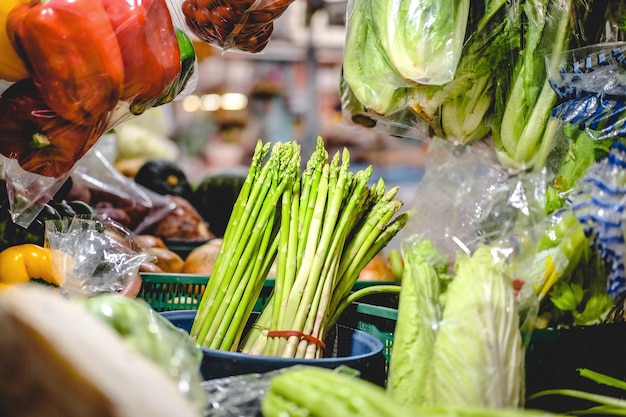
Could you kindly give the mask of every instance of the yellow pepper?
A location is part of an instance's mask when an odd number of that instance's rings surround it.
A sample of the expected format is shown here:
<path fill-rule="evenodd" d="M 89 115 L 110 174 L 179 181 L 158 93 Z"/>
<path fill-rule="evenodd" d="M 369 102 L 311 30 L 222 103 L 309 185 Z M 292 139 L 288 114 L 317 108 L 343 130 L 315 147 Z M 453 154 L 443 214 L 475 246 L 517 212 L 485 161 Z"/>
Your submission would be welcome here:
<path fill-rule="evenodd" d="M 7 14 L 16 6 L 28 2 L 28 0 L 0 0 L 0 79 L 12 82 L 27 78 L 29 77 L 29 73 L 22 60 L 13 47 L 7 33 L 6 28 Z"/>
<path fill-rule="evenodd" d="M 14 284 L 25 283 L 33 279 L 39 278 L 53 285 L 60 286 L 63 281 L 53 273 L 50 249 L 39 246 L 35 244 L 26 243 L 7 248 L 0 252 L 0 283 L 9 284 Z"/>

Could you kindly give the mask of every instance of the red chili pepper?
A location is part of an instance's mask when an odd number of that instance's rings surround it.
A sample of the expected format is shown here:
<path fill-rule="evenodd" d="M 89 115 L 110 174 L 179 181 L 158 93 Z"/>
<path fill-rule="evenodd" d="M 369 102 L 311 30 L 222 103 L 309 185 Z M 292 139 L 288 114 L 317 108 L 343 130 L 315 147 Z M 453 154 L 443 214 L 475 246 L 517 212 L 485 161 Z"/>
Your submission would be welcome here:
<path fill-rule="evenodd" d="M 7 17 L 7 33 L 15 49 L 24 59 L 26 65 L 43 97 L 51 108 L 62 117 L 78 124 L 91 125 L 100 119 L 102 114 L 113 110 L 119 99 L 124 77 L 124 69 L 120 48 L 108 16 L 100 1 L 86 0 L 33 0 L 28 3 L 14 7 Z"/>
<path fill-rule="evenodd" d="M 158 98 L 168 85 L 177 77 L 181 70 L 180 54 L 174 26 L 165 0 L 101 0 L 114 28 L 121 51 L 124 65 L 125 77 L 121 99 L 152 100 Z"/>
<path fill-rule="evenodd" d="M 24 170 L 46 176 L 58 177 L 70 171 L 78 160 L 79 160 L 106 130 L 107 114 L 101 114 L 99 119 L 91 126 L 75 124 L 62 118 L 50 108 L 31 78 L 13 83 L 0 97 L 0 153 L 17 161 Z"/>

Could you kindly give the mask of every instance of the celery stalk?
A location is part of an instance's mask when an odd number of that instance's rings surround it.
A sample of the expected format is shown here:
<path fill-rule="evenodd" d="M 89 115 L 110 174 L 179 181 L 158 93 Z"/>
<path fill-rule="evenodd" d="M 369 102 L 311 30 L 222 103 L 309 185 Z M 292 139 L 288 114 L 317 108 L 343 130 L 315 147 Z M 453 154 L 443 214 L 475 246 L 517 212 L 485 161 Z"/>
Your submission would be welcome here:
<path fill-rule="evenodd" d="M 556 130 L 545 130 L 549 123 L 551 112 L 557 98 L 548 81 L 549 73 L 555 73 L 561 63 L 557 57 L 569 47 L 572 36 L 572 22 L 575 18 L 572 14 L 574 10 L 573 0 L 525 0 L 520 7 L 521 22 L 524 33 L 522 40 L 521 56 L 512 75 L 510 83 L 502 84 L 511 86 L 509 91 L 499 91 L 498 94 L 508 97 L 504 106 L 497 111 L 493 127 L 494 141 L 500 159 L 504 166 L 519 169 L 544 167 L 556 136 Z M 546 69 L 545 58 L 551 56 L 550 68 Z"/>

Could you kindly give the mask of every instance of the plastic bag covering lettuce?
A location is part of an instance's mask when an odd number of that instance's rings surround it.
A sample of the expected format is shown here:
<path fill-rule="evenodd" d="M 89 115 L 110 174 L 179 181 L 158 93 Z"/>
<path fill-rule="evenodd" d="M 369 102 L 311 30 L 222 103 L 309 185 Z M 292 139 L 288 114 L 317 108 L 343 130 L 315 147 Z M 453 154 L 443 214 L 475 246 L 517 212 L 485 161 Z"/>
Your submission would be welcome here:
<path fill-rule="evenodd" d="M 470 6 L 470 0 L 376 0 L 371 2 L 375 26 L 383 47 L 393 66 L 402 77 L 420 84 L 431 85 L 441 85 L 453 79 L 461 53 L 462 46 L 464 41 Z"/>
<path fill-rule="evenodd" d="M 523 385 L 523 353 L 520 323 L 510 269 L 503 259 L 493 253 L 490 246 L 481 246 L 470 256 L 460 255 L 456 262 L 456 274 L 447 291 L 442 319 L 439 325 L 431 358 L 430 371 L 426 388 L 427 403 L 437 405 L 452 404 L 497 407 L 516 407 L 520 405 Z"/>
<path fill-rule="evenodd" d="M 104 321 L 118 332 L 129 346 L 150 360 L 167 374 L 177 386 L 180 392 L 184 395 L 201 411 L 206 408 L 208 402 L 206 392 L 201 386 L 202 380 L 200 369 L 202 358 L 201 348 L 190 338 L 187 332 L 176 327 L 169 321 L 156 312 L 143 300 L 137 300 L 115 294 L 100 294 L 92 297 L 72 300 L 86 310 Z"/>
<path fill-rule="evenodd" d="M 493 132 L 494 143 L 499 152 L 500 161 L 505 165 L 514 168 L 523 168 L 542 167 L 549 162 L 548 158 L 554 147 L 562 125 L 561 121 L 552 116 L 553 107 L 557 102 L 557 96 L 550 84 L 550 75 L 556 73 L 564 64 L 559 60 L 564 57 L 563 52 L 604 38 L 612 32 L 609 28 L 609 18 L 603 13 L 610 7 L 607 5 L 619 2 L 568 0 L 523 0 L 518 8 L 518 13 L 512 16 L 521 23 L 521 30 L 516 34 L 520 39 L 520 49 L 517 60 L 512 64 L 513 71 L 508 72 L 496 92 L 496 97 L 504 97 L 496 105 L 494 117 Z"/>
<path fill-rule="evenodd" d="M 436 339 L 438 325 L 442 317 L 441 297 L 449 280 L 447 258 L 439 255 L 430 241 L 413 242 L 407 239 L 402 245 L 404 265 L 398 309 L 398 317 L 403 318 L 397 321 L 394 333 L 393 353 L 390 358 L 387 385 L 387 391 L 391 398 L 401 403 L 409 405 L 426 404 L 426 389 L 415 388 L 427 386 L 430 362 Z"/>
<path fill-rule="evenodd" d="M 492 151 L 475 147 L 454 146 L 441 140 L 434 140 L 428 151 L 433 158 L 417 188 L 411 220 L 405 228 L 402 249 L 407 277 L 403 276 L 403 287 L 410 278 L 416 296 L 406 304 L 408 290 L 402 289 L 389 373 L 389 390 L 398 401 L 416 405 L 445 405 L 503 407 L 520 407 L 523 397 L 523 332 L 535 317 L 537 306 L 530 270 L 536 251 L 536 242 L 544 228 L 545 176 L 535 173 L 507 174 L 493 159 Z"/>
<path fill-rule="evenodd" d="M 349 0 L 347 7 L 347 25 L 342 70 L 343 76 L 352 94 L 366 109 L 382 115 L 389 114 L 402 107 L 404 103 L 403 98 L 406 94 L 406 82 L 394 71 L 375 31 L 372 5 L 379 0 Z"/>
<path fill-rule="evenodd" d="M 410 301 L 401 293 L 398 319 L 389 371 L 388 393 L 398 402 L 419 406 L 455 405 L 460 406 L 481 406 L 493 408 L 516 408 L 522 404 L 524 353 L 520 326 L 521 320 L 513 282 L 512 269 L 494 246 L 482 245 L 471 255 L 459 254 L 452 273 L 453 278 L 444 290 L 445 274 L 440 277 L 430 259 L 424 258 L 422 249 L 428 246 L 427 242 L 419 243 L 404 241 L 403 254 L 411 282 L 403 281 L 402 285 L 413 285 L 415 297 Z M 414 306 L 406 307 L 405 302 L 414 302 Z M 405 329 L 409 325 L 412 331 L 407 335 Z M 415 313 L 409 317 L 407 311 L 412 309 Z"/>

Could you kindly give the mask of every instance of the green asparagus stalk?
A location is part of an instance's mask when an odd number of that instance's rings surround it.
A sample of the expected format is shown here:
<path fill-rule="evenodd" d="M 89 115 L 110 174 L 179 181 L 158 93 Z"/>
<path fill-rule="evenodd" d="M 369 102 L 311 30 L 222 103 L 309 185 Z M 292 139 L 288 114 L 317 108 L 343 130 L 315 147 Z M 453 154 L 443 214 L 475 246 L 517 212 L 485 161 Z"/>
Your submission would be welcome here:
<path fill-rule="evenodd" d="M 192 334 L 201 345 L 220 350 L 240 350 L 246 353 L 290 357 L 320 357 L 322 343 L 337 308 L 348 297 L 360 270 L 375 256 L 406 223 L 408 215 L 404 213 L 391 220 L 403 204 L 395 199 L 398 187 L 387 190 L 382 178 L 371 187 L 367 185 L 372 173 L 372 166 L 353 174 L 350 170 L 350 155 L 347 149 L 336 153 L 330 161 L 322 139 L 318 138 L 317 144 L 303 172 L 300 171 L 300 148 L 296 142 L 276 143 L 272 147 L 257 145 L 251 169 L 231 215 L 218 263 L 203 296 L 198 314 L 192 328 Z M 271 266 L 275 259 L 277 267 L 273 292 L 251 330 L 244 335 L 244 327 L 257 300 Z"/>
<path fill-rule="evenodd" d="M 233 230 L 237 228 L 239 223 L 242 218 L 242 213 L 254 184 L 255 184 L 262 167 L 263 161 L 270 149 L 270 143 L 263 144 L 261 141 L 258 141 L 255 148 L 248 174 L 246 178 L 234 205 L 232 214 L 223 238 L 223 247 L 227 249 L 234 250 L 231 237 Z M 209 311 L 207 305 L 217 280 L 208 280 L 204 293 L 199 305 L 197 315 L 192 324 L 191 335 L 197 335 L 198 333 L 200 324 L 205 320 Z M 220 271 L 222 263 L 231 255 L 225 252 L 224 254 L 220 253 L 215 262 L 214 271 Z"/>
<path fill-rule="evenodd" d="M 328 191 L 328 179 L 330 169 L 328 165 L 324 165 L 318 187 L 317 192 L 317 196 L 305 248 L 305 253 L 303 257 L 301 267 L 295 280 L 285 313 L 285 325 L 292 327 L 290 330 L 301 330 L 303 325 L 302 313 L 298 314 L 298 311 L 309 310 L 312 296 L 306 292 L 306 288 L 310 275 L 310 271 L 315 260 L 319 236 L 321 236 L 322 226 Z M 282 356 L 287 357 L 292 357 L 295 353 L 295 347 L 300 338 L 293 336 L 288 339 L 288 344 L 292 347 L 286 348 Z M 297 317 L 292 322 L 289 322 L 293 317 Z"/>
<path fill-rule="evenodd" d="M 258 298 L 261 288 L 257 283 L 265 281 L 265 275 L 260 274 L 263 263 L 268 247 L 271 247 L 270 241 L 272 238 L 272 228 L 267 227 L 263 232 L 263 236 L 257 251 L 257 256 L 254 262 L 248 265 L 252 270 L 247 281 L 242 280 L 238 286 L 235 294 L 232 298 L 230 303 L 224 304 L 229 306 L 215 336 L 212 340 L 210 347 L 217 348 L 223 350 L 235 350 L 239 347 L 234 343 L 239 340 L 248 316 L 246 313 L 250 304 L 255 305 L 252 301 Z M 233 303 L 232 300 L 239 300 L 239 303 Z"/>
<path fill-rule="evenodd" d="M 244 275 L 247 265 L 253 254 L 256 243 L 263 234 L 264 229 L 273 226 L 267 221 L 274 214 L 275 206 L 277 202 L 293 177 L 287 172 L 281 173 L 278 168 L 281 158 L 285 158 L 283 147 L 276 144 L 272 149 L 268 163 L 264 165 L 250 193 L 250 199 L 246 203 L 241 213 L 247 220 L 238 224 L 237 233 L 233 235 L 233 239 L 241 240 L 237 236 L 248 236 L 246 245 L 234 244 L 230 245 L 236 248 L 233 253 L 230 247 L 217 256 L 227 256 L 228 262 L 225 268 L 214 271 L 211 281 L 215 281 L 214 286 L 215 290 L 210 292 L 206 290 L 202 298 L 208 297 L 208 304 L 203 307 L 209 311 L 204 315 L 196 333 L 192 332 L 197 341 L 203 345 L 210 344 L 221 324 L 220 317 L 230 304 L 232 296 L 241 280 L 245 279 Z M 296 162 L 292 160 L 292 165 Z"/>
<path fill-rule="evenodd" d="M 341 168 L 339 162 L 340 156 L 337 152 L 329 168 L 332 173 L 329 183 L 329 197 L 327 201 L 328 206 L 325 212 L 321 238 L 317 248 L 312 266 L 309 272 L 308 283 L 315 283 L 315 291 L 309 290 L 305 299 L 306 301 L 311 300 L 311 305 L 307 307 L 307 304 L 301 304 L 299 314 L 295 315 L 296 323 L 303 321 L 303 333 L 311 334 L 320 300 L 322 289 L 326 284 L 324 283 L 326 276 L 321 272 L 324 267 L 324 262 L 328 261 L 332 256 L 329 252 L 330 245 L 337 221 L 342 203 L 344 192 L 348 178 L 349 158 L 349 152 L 345 148 L 341 156 Z M 303 356 L 303 349 L 306 349 L 306 342 L 298 344 L 300 354 L 296 356 Z"/>

